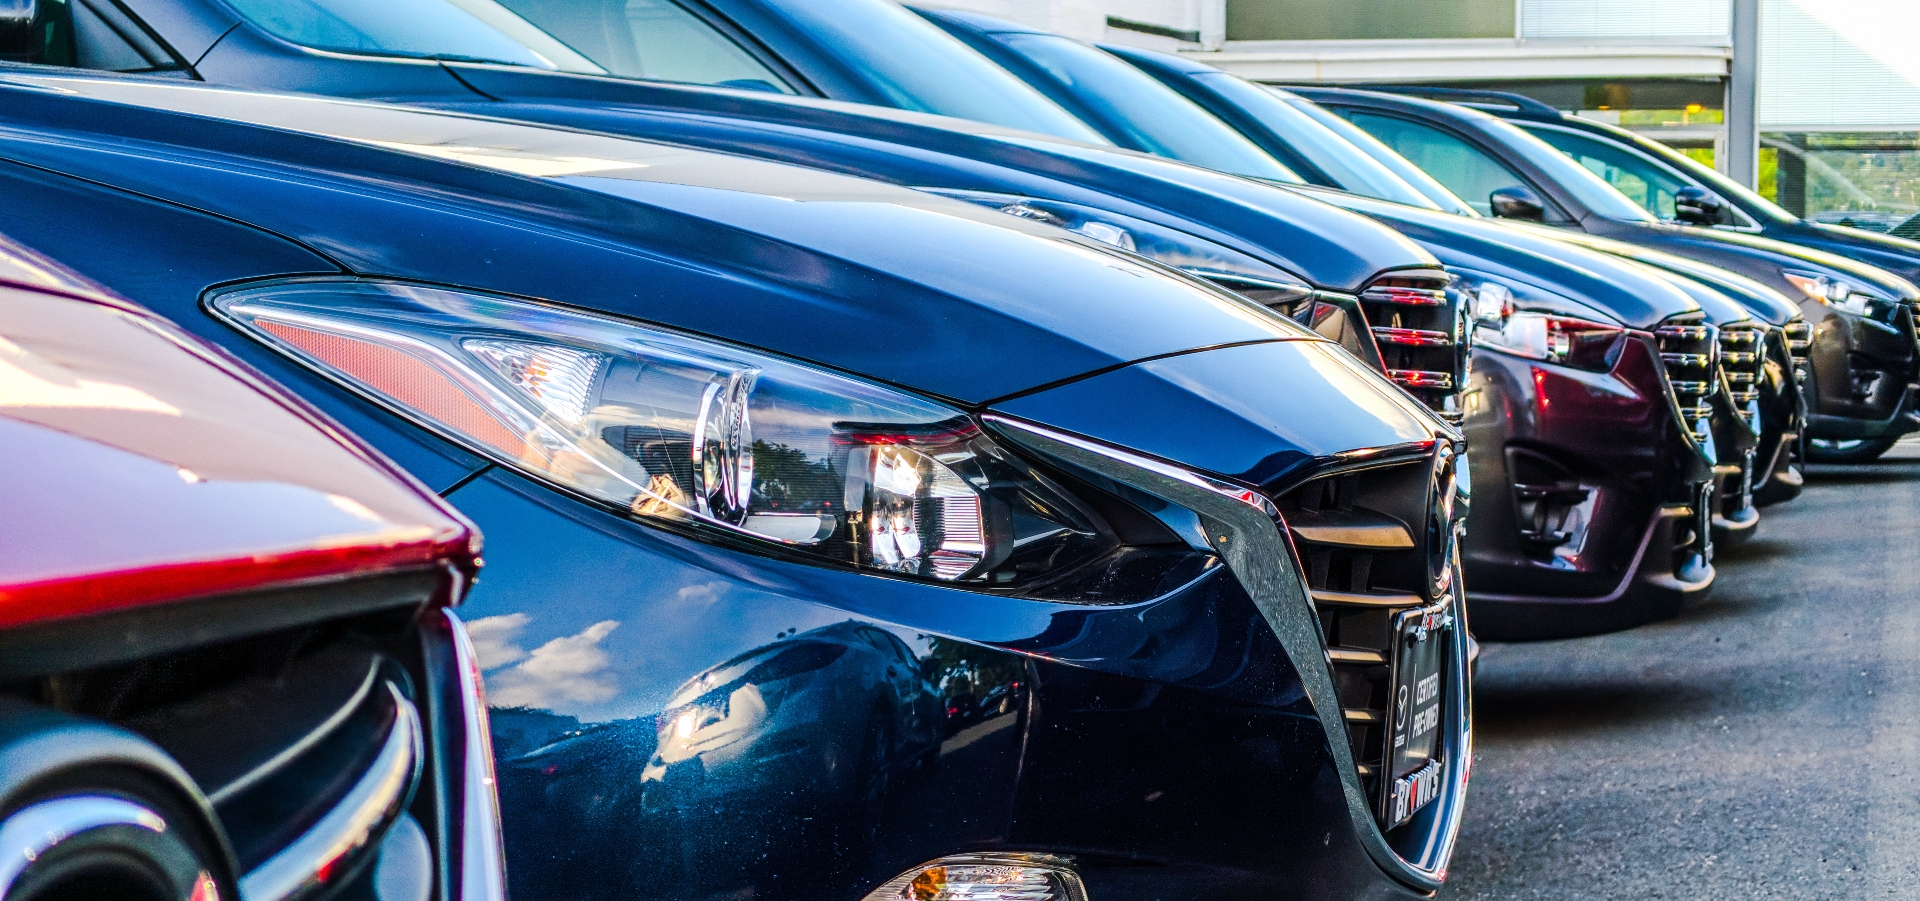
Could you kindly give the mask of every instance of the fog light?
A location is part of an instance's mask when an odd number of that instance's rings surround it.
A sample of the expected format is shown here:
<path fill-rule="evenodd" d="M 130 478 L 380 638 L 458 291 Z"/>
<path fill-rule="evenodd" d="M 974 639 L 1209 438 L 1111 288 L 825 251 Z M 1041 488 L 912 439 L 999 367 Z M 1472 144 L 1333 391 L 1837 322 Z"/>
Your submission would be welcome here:
<path fill-rule="evenodd" d="M 904 873 L 868 895 L 863 901 L 1088 901 L 1079 877 L 1072 870 L 1067 859 L 1048 855 L 1003 853 L 963 855 L 942 858 Z"/>

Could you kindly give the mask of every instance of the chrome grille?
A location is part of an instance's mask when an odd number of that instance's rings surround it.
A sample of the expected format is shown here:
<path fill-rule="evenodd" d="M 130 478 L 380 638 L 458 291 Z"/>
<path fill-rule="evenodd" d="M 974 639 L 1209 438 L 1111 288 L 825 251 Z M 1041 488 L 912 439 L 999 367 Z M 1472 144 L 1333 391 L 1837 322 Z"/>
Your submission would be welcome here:
<path fill-rule="evenodd" d="M 1380 354 L 1386 376 L 1444 417 L 1458 421 L 1458 393 L 1465 388 L 1466 362 L 1460 299 L 1447 291 L 1448 279 L 1442 272 L 1398 272 L 1375 279 L 1358 296 Z"/>
<path fill-rule="evenodd" d="M 1670 388 L 1670 396 L 1682 423 L 1699 443 L 1705 445 L 1711 441 L 1713 415 L 1711 397 L 1719 382 L 1719 349 L 1716 328 L 1694 321 L 1663 324 L 1654 331 Z"/>
<path fill-rule="evenodd" d="M 1761 386 L 1765 379 L 1765 347 L 1766 329 L 1757 323 L 1739 323 L 1720 330 L 1718 339 L 1722 377 L 1726 380 L 1736 411 L 1747 426 L 1753 427 L 1752 419 L 1758 412 L 1754 405 L 1759 399 Z"/>
<path fill-rule="evenodd" d="M 1275 499 L 1298 547 L 1328 653 L 1358 775 L 1371 796 L 1381 801 L 1390 777 L 1388 713 L 1395 616 L 1428 605 L 1446 593 L 1451 577 L 1451 543 L 1436 540 L 1432 526 L 1420 533 L 1406 523 L 1425 523 L 1434 518 L 1427 506 L 1434 469 L 1432 456 L 1424 455 L 1354 471 L 1339 472 L 1310 480 Z M 1435 553 L 1449 559 L 1436 579 Z"/>
<path fill-rule="evenodd" d="M 1795 379 L 1797 383 L 1804 383 L 1811 375 L 1809 359 L 1813 333 L 1812 326 L 1803 319 L 1796 319 L 1785 324 L 1781 328 L 1788 352 L 1793 363 Z"/>

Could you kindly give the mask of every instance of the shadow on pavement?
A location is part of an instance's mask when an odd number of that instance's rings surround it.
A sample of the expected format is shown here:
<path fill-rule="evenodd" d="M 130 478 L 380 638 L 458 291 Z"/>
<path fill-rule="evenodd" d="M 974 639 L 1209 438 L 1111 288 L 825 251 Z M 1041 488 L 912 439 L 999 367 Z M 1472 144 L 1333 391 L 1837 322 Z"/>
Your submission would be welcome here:
<path fill-rule="evenodd" d="M 1637 674 L 1622 674 L 1620 683 L 1602 682 L 1503 684 L 1495 677 L 1475 685 L 1474 724 L 1476 732 L 1498 733 L 1503 740 L 1606 731 L 1628 724 L 1661 720 L 1683 722 L 1710 715 L 1715 708 L 1715 690 L 1696 682 L 1654 681 Z"/>

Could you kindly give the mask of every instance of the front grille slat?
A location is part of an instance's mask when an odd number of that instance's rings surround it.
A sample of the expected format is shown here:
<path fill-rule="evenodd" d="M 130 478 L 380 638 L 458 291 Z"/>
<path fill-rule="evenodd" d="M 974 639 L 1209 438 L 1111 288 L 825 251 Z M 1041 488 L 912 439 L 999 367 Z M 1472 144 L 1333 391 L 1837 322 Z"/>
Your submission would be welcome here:
<path fill-rule="evenodd" d="M 1389 662 L 1385 652 L 1377 650 L 1338 647 L 1329 648 L 1329 655 L 1333 662 L 1340 664 L 1351 664 L 1371 666 L 1384 666 Z"/>
<path fill-rule="evenodd" d="M 1275 498 L 1299 551 L 1322 632 L 1357 773 L 1367 791 L 1379 804 L 1383 825 L 1387 820 L 1395 773 L 1390 718 L 1396 617 L 1431 605 L 1450 590 L 1432 567 L 1432 511 L 1425 506 L 1434 477 L 1433 458 L 1429 457 L 1315 478 Z M 1433 760 L 1444 759 L 1450 748 L 1439 747 Z"/>
<path fill-rule="evenodd" d="M 1713 416 L 1711 397 L 1721 381 L 1720 331 L 1714 327 L 1693 322 L 1670 322 L 1653 330 L 1671 391 L 1671 400 L 1682 424 L 1699 444 L 1705 446 L 1711 441 Z"/>
<path fill-rule="evenodd" d="M 1459 393 L 1467 386 L 1467 358 L 1461 294 L 1451 289 L 1449 277 L 1440 271 L 1400 271 L 1375 279 L 1360 292 L 1358 300 L 1387 377 L 1444 418 L 1458 423 L 1460 415 Z"/>
<path fill-rule="evenodd" d="M 1452 336 L 1445 332 L 1421 329 L 1374 326 L 1371 330 L 1377 341 L 1388 344 L 1416 347 L 1451 347 L 1454 343 Z"/>
<path fill-rule="evenodd" d="M 1757 323 L 1739 323 L 1720 330 L 1719 340 L 1721 368 L 1737 412 L 1743 422 L 1750 428 L 1754 426 L 1753 418 L 1758 410 L 1749 408 L 1760 397 L 1760 385 L 1764 382 L 1766 361 L 1763 349 L 1768 331 Z"/>

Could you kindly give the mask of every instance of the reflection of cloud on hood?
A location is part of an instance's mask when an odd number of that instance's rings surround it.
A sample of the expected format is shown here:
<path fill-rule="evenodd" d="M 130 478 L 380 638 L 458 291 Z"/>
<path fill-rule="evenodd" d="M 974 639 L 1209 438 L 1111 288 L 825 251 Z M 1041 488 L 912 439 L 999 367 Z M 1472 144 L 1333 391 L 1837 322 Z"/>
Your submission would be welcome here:
<path fill-rule="evenodd" d="M 493 706 L 554 709 L 564 702 L 595 703 L 611 699 L 619 689 L 610 674 L 604 673 L 610 659 L 599 644 L 620 625 L 619 621 L 609 620 L 593 624 L 577 634 L 553 639 L 537 648 L 514 666 L 489 676 L 486 691 Z"/>
<path fill-rule="evenodd" d="M 465 624 L 480 668 L 485 671 L 517 662 L 527 657 L 527 652 L 515 642 L 531 618 L 523 612 L 477 619 Z"/>

